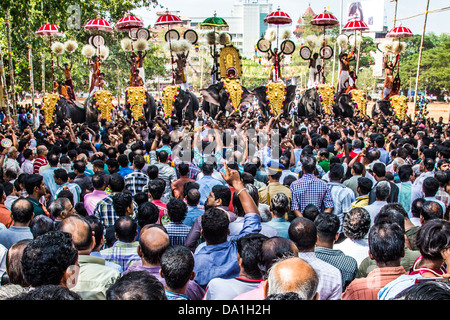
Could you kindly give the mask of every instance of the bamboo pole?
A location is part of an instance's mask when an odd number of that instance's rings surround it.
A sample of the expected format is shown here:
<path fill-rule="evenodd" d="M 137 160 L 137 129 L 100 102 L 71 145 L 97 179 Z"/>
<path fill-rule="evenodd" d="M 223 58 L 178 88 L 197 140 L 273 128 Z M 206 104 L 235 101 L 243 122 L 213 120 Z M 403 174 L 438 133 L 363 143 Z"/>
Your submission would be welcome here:
<path fill-rule="evenodd" d="M 416 80 L 414 98 L 414 107 L 417 101 L 417 96 L 418 86 L 420 71 L 421 61 L 422 57 L 423 45 L 425 35 L 428 12 L 430 0 L 427 0 L 427 3 L 425 15 L 423 28 L 420 46 L 419 51 L 418 63 L 416 76 Z"/>
<path fill-rule="evenodd" d="M 12 57 L 11 36 L 10 10 L 9 7 L 6 11 L 6 16 L 5 18 L 7 35 L 8 57 L 9 71 L 8 73 L 10 77 L 11 95 L 13 110 L 13 116 L 17 116 L 17 105 L 15 91 L 14 73 L 14 69 Z M 7 108 L 7 118 L 10 119 L 11 115 L 9 108 Z M 10 120 L 7 121 L 10 122 Z"/>
<path fill-rule="evenodd" d="M 6 79 L 4 70 L 3 55 L 1 44 L 0 46 L 0 82 L 1 86 L 0 99 L 0 106 L 6 108 L 5 113 L 6 116 L 7 114 L 7 121 L 10 122 L 9 107 L 8 92 L 7 94 Z"/>

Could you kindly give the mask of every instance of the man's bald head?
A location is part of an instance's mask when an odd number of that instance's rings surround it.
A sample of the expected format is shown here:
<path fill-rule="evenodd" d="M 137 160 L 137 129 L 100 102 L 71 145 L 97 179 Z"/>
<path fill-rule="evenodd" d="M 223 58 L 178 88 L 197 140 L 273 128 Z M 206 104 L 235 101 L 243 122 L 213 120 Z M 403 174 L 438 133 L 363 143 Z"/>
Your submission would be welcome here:
<path fill-rule="evenodd" d="M 268 277 L 264 289 L 266 297 L 272 294 L 276 294 L 288 292 L 296 292 L 303 300 L 312 300 L 317 298 L 318 276 L 314 269 L 304 260 L 298 257 L 290 257 L 275 263 L 269 271 Z"/>
<path fill-rule="evenodd" d="M 72 239 L 75 247 L 78 251 L 92 250 L 92 246 L 94 242 L 94 236 L 90 224 L 83 218 L 77 215 L 71 215 L 62 220 L 59 230 L 66 232 L 72 235 Z"/>
<path fill-rule="evenodd" d="M 139 243 L 138 252 L 143 261 L 144 262 L 150 265 L 159 266 L 161 260 L 161 256 L 170 245 L 170 239 L 168 234 L 164 227 L 160 227 L 156 225 L 148 226 L 147 224 L 141 231 L 139 239 Z"/>

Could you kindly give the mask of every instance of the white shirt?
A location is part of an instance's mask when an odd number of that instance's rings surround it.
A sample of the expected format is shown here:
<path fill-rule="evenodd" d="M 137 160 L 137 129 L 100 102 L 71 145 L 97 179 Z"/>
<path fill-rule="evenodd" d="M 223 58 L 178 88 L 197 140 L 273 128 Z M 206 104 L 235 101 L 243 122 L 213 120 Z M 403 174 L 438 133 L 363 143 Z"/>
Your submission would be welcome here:
<path fill-rule="evenodd" d="M 359 266 L 362 261 L 368 256 L 369 247 L 367 238 L 359 240 L 354 240 L 347 238 L 339 244 L 333 244 L 333 249 L 340 250 L 346 255 L 353 257 L 357 262 Z"/>
<path fill-rule="evenodd" d="M 23 173 L 32 174 L 33 174 L 33 162 L 27 159 L 22 163 L 22 164 L 21 168 Z"/>
<path fill-rule="evenodd" d="M 328 263 L 316 257 L 315 252 L 299 252 L 298 256 L 308 262 L 311 266 L 316 272 L 318 276 L 319 280 L 317 291 L 319 295 L 319 300 L 340 300 L 342 293 L 342 279 L 340 270 Z"/>
<path fill-rule="evenodd" d="M 371 227 L 374 223 L 374 220 L 376 216 L 380 211 L 383 206 L 387 204 L 387 201 L 379 201 L 377 200 L 371 204 L 364 207 L 369 213 L 371 218 Z"/>

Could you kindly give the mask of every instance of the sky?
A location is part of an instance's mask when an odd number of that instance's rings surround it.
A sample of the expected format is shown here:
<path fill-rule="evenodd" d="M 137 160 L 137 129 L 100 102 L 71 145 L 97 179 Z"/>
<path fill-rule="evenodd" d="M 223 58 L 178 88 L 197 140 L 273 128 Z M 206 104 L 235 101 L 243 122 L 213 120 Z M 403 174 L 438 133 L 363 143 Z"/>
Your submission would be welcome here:
<path fill-rule="evenodd" d="M 218 16 L 224 17 L 231 16 L 231 12 L 233 5 L 237 0 L 218 1 L 204 0 L 159 0 L 159 4 L 165 8 L 158 7 L 147 9 L 141 8 L 133 12 L 143 18 L 146 24 L 153 24 L 156 20 L 156 12 L 165 10 L 166 8 L 170 10 L 179 10 L 181 16 L 190 17 L 208 17 L 213 15 L 215 10 Z M 289 14 L 294 22 L 304 13 L 310 2 L 313 10 L 316 14 L 326 9 L 330 11 L 340 20 L 340 10 L 341 0 L 271 0 L 275 11 L 279 5 L 281 10 Z M 442 33 L 450 33 L 450 10 L 439 12 L 429 13 L 427 21 L 426 33 L 432 32 L 438 35 Z M 397 19 L 407 18 L 422 13 L 426 11 L 427 0 L 398 0 L 397 11 Z M 411 29 L 414 34 L 422 34 L 425 14 L 414 18 L 398 21 L 396 25 L 400 24 Z M 395 3 L 390 0 L 386 0 L 387 25 L 389 31 L 393 26 Z M 429 11 L 442 8 L 450 7 L 450 0 L 430 0 Z M 348 0 L 342 0 L 345 13 Z"/>

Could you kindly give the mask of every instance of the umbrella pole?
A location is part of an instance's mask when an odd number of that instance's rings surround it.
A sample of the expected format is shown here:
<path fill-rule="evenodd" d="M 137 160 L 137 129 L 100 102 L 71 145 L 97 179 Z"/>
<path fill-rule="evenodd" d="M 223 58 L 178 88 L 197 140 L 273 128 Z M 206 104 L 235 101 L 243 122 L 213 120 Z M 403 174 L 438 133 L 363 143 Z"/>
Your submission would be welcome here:
<path fill-rule="evenodd" d="M 172 49 L 171 42 L 171 38 L 169 34 L 169 48 L 171 59 L 172 78 L 172 84 L 175 85 L 175 76 L 173 64 L 174 63 Z M 168 23 L 167 27 L 168 25 L 168 29 L 169 31 L 169 26 L 170 26 Z"/>
<path fill-rule="evenodd" d="M 325 74 L 324 70 L 326 69 L 324 67 L 325 63 L 325 59 L 323 53 L 322 56 L 322 75 L 323 73 L 322 80 L 322 84 L 325 84 Z M 324 34 L 323 41 L 323 47 L 325 47 L 325 42 L 326 44 L 325 37 L 325 25 L 324 28 L 324 32 L 323 36 Z"/>
<path fill-rule="evenodd" d="M 55 84 L 54 66 L 53 56 L 52 43 L 52 37 L 50 35 L 50 45 L 51 61 L 52 78 L 52 82 L 53 92 L 55 91 L 54 82 Z"/>

